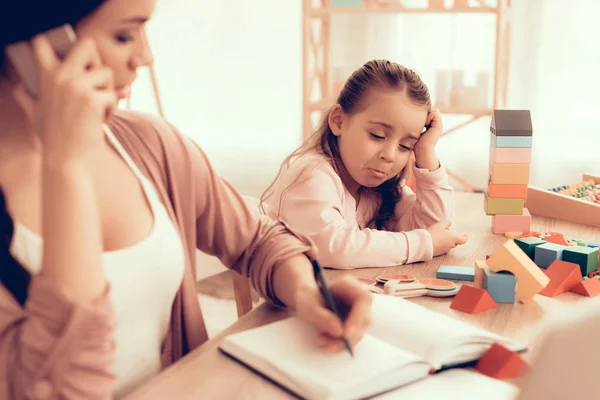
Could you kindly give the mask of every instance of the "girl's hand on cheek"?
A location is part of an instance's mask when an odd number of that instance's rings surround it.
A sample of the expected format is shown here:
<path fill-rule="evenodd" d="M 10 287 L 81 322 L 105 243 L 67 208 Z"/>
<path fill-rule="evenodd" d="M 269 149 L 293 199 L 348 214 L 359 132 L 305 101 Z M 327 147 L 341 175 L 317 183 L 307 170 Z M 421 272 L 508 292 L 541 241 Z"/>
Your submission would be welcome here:
<path fill-rule="evenodd" d="M 436 109 L 429 112 L 425 126 L 429 128 L 421 135 L 415 146 L 414 150 L 417 167 L 432 170 L 436 170 L 440 165 L 436 155 L 435 154 L 435 147 L 442 134 L 443 127 L 440 110 Z"/>

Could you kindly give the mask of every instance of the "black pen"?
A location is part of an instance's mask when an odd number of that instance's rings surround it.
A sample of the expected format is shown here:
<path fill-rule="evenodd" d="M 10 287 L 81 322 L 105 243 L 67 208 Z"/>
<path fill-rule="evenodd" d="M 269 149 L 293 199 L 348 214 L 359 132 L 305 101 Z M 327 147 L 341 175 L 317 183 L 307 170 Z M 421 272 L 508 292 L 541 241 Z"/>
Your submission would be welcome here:
<path fill-rule="evenodd" d="M 320 265 L 316 260 L 312 260 L 313 270 L 316 281 L 321 293 L 325 300 L 327 307 L 335 314 L 339 317 L 343 325 L 343 320 L 342 316 L 338 311 L 331 293 L 327 284 L 325 278 L 323 271 Z M 343 340 L 347 349 L 350 353 L 353 358 L 354 356 L 353 351 L 349 341 L 344 335 Z"/>

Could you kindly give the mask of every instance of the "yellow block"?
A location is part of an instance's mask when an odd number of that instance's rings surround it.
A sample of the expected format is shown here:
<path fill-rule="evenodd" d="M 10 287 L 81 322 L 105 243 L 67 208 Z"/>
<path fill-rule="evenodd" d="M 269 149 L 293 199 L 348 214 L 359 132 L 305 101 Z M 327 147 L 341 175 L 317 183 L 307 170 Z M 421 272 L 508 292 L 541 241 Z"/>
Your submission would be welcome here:
<path fill-rule="evenodd" d="M 491 183 L 496 184 L 528 184 L 530 177 L 530 164 L 512 164 L 494 163 L 491 167 Z"/>
<path fill-rule="evenodd" d="M 487 263 L 484 261 L 480 260 L 476 260 L 475 263 L 474 284 L 473 286 L 477 288 L 483 288 L 483 284 L 484 268 L 488 268 Z"/>
<path fill-rule="evenodd" d="M 484 199 L 484 209 L 487 215 L 495 215 L 499 214 L 504 215 L 522 215 L 525 203 L 524 199 L 514 198 L 490 198 L 486 192 Z"/>
<path fill-rule="evenodd" d="M 487 265 L 493 272 L 506 271 L 511 272 L 516 278 L 518 283 L 516 293 L 517 296 L 522 303 L 527 303 L 547 285 L 550 281 L 549 277 L 523 252 L 514 241 L 509 240 L 495 253 L 486 261 Z"/>

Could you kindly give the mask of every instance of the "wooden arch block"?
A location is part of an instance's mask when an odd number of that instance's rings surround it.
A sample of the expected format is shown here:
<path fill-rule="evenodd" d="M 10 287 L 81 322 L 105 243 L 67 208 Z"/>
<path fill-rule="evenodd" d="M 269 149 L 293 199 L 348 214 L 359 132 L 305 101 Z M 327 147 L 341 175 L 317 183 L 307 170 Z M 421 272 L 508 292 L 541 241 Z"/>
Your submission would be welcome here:
<path fill-rule="evenodd" d="M 466 313 L 473 314 L 497 307 L 496 303 L 486 290 L 466 285 L 463 285 L 451 303 L 450 308 Z"/>
<path fill-rule="evenodd" d="M 478 362 L 475 368 L 480 372 L 485 375 L 498 379 L 514 378 L 522 375 L 527 371 L 528 365 L 519 354 L 506 348 L 498 343 L 494 343 Z"/>
<path fill-rule="evenodd" d="M 516 276 L 518 283 L 516 293 L 517 296 L 522 303 L 526 303 L 545 288 L 550 281 L 550 279 L 512 240 L 506 242 L 502 247 L 487 260 L 487 264 L 493 272 L 506 271 L 510 272 Z"/>

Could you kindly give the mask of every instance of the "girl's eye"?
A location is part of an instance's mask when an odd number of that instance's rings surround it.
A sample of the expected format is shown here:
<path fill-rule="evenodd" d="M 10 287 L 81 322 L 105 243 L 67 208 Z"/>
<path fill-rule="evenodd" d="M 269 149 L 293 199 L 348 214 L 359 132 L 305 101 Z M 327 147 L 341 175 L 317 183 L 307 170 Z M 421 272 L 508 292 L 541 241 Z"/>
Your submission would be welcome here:
<path fill-rule="evenodd" d="M 121 43 L 126 43 L 134 39 L 133 38 L 131 35 L 130 35 L 122 34 L 116 36 L 117 41 Z"/>
<path fill-rule="evenodd" d="M 413 149 L 409 147 L 405 146 L 401 144 L 400 143 L 400 148 L 405 151 L 412 151 Z"/>
<path fill-rule="evenodd" d="M 379 140 L 384 139 L 384 137 L 382 136 L 377 135 L 373 133 L 370 133 L 370 134 L 374 139 Z"/>

